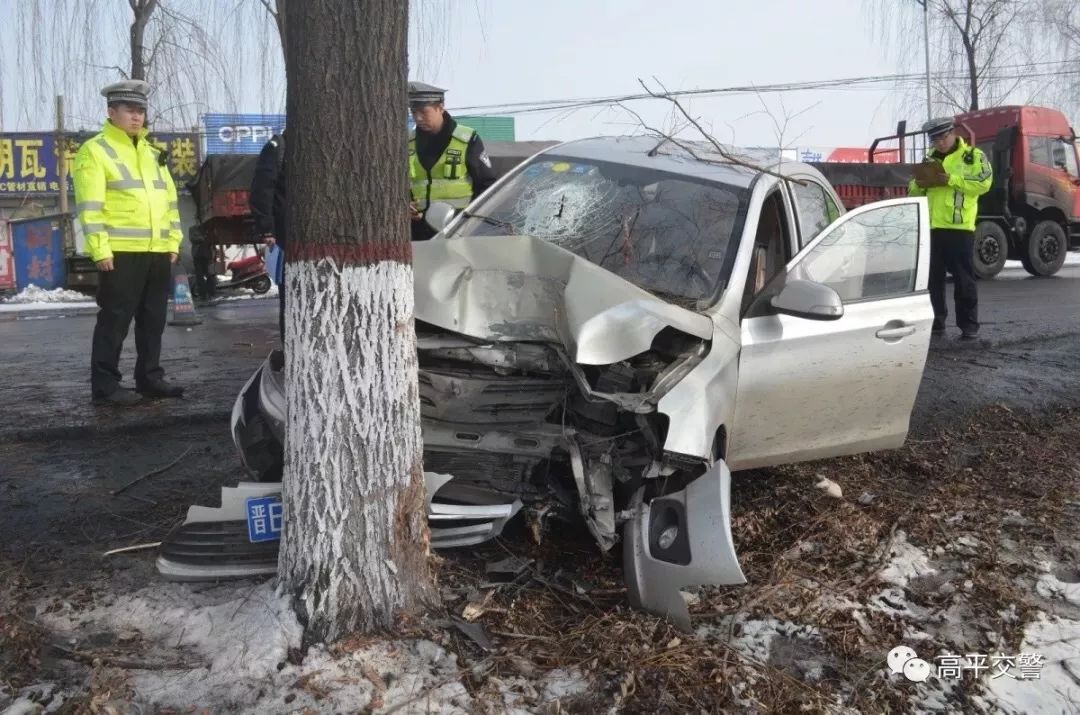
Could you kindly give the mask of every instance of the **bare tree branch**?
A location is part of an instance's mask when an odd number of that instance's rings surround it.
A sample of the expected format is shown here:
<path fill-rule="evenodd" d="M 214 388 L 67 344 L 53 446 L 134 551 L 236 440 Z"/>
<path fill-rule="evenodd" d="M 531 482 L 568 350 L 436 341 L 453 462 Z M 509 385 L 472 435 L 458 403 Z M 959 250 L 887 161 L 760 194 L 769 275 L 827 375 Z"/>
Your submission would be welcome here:
<path fill-rule="evenodd" d="M 722 159 L 721 161 L 701 155 L 693 146 L 677 137 L 675 132 L 665 132 L 648 125 L 641 116 L 621 103 L 619 105 L 638 119 L 641 126 L 662 140 L 652 151 L 656 152 L 664 143 L 671 143 L 680 148 L 697 161 L 717 165 L 734 165 L 800 184 L 803 183 L 779 172 L 746 160 L 733 154 L 704 129 L 700 121 L 689 113 L 677 97 L 672 95 L 656 77 L 652 78 L 661 88 L 662 92 L 656 92 L 639 78 L 639 83 L 650 96 L 670 102 L 687 123 L 684 128 L 693 127 Z"/>

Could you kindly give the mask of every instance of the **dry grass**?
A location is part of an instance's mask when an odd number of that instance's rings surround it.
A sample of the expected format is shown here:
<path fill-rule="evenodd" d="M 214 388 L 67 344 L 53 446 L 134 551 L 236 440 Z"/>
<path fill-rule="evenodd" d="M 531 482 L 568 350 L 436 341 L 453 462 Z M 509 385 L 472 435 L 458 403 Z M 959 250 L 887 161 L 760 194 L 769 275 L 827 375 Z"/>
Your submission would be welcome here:
<path fill-rule="evenodd" d="M 883 672 L 885 652 L 903 641 L 908 622 L 873 609 L 853 610 L 883 591 L 878 576 L 900 531 L 916 546 L 951 563 L 953 581 L 970 581 L 963 598 L 977 632 L 996 630 L 1000 641 L 982 643 L 983 653 L 995 644 L 1018 650 L 1023 626 L 1037 606 L 1016 578 L 1031 574 L 1028 565 L 1004 562 L 998 546 L 1005 535 L 1026 552 L 1039 545 L 1068 564 L 1075 534 L 1080 477 L 1073 454 L 1080 427 L 1080 412 L 1072 411 L 1038 419 L 1016 415 L 1002 407 L 981 412 L 971 425 L 886 453 L 857 456 L 737 475 L 733 492 L 733 531 L 748 583 L 746 587 L 705 589 L 692 609 L 695 626 L 714 626 L 713 636 L 687 635 L 626 605 L 616 553 L 601 557 L 584 538 L 551 537 L 539 547 L 520 539 L 499 546 L 534 563 L 515 581 L 496 585 L 476 581 L 486 562 L 507 556 L 495 548 L 441 561 L 440 578 L 443 591 L 464 594 L 445 605 L 458 618 L 468 603 L 484 606 L 478 619 L 496 644 L 489 655 L 461 634 L 440 636 L 465 662 L 491 665 L 469 685 L 481 694 L 487 678 L 541 673 L 556 668 L 579 668 L 596 685 L 588 697 L 558 704 L 563 712 L 590 712 L 616 704 L 625 712 L 710 712 L 751 709 L 767 712 L 905 711 L 909 691 L 890 686 Z M 739 628 L 730 614 L 772 618 L 817 628 L 818 638 L 810 646 L 826 667 L 817 682 L 804 682 L 804 674 L 780 653 L 761 663 L 730 645 Z M 930 580 L 910 583 L 905 595 L 909 604 L 939 611 L 949 605 L 951 591 Z M 843 488 L 844 499 L 829 498 L 813 486 L 823 474 Z M 1019 619 L 1005 622 L 999 612 L 1015 604 Z M 982 546 L 965 551 L 954 548 L 962 536 Z M 935 635 L 934 646 L 956 650 L 944 635 Z M 1022 527 L 1009 520 L 1010 509 L 1028 520 Z M 958 690 L 959 707 L 972 692 L 967 684 Z"/>

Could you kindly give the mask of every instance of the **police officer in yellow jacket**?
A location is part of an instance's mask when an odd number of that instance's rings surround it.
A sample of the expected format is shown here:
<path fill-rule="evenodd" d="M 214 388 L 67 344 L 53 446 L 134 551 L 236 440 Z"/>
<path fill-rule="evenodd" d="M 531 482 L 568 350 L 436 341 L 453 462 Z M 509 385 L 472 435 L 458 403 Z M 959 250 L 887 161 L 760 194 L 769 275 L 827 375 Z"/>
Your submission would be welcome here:
<path fill-rule="evenodd" d="M 961 339 L 975 339 L 979 330 L 977 286 L 973 262 L 974 233 L 978 207 L 978 197 L 990 191 L 992 180 L 992 167 L 981 150 L 968 144 L 956 134 L 953 118 L 929 120 L 923 127 L 933 147 L 926 157 L 923 168 L 909 186 L 910 196 L 928 196 L 931 228 L 931 242 L 929 288 L 934 314 L 933 333 L 942 334 L 946 327 L 945 275 L 947 270 L 954 278 L 954 297 L 957 325 L 962 331 Z"/>
<path fill-rule="evenodd" d="M 99 269 L 98 314 L 93 336 L 91 375 L 93 400 L 100 403 L 131 405 L 140 401 L 139 393 L 151 397 L 181 397 L 184 388 L 166 382 L 160 363 L 161 339 L 167 317 L 167 304 L 171 283 L 171 265 L 177 261 L 182 237 L 175 186 L 162 153 L 147 140 L 146 115 L 149 84 L 140 80 L 128 80 L 109 85 L 102 90 L 108 104 L 108 117 L 102 132 L 83 144 L 75 157 L 73 173 L 77 207 L 89 253 Z M 133 317 L 135 322 L 136 364 L 134 369 L 136 392 L 120 388 L 119 356 Z"/>
<path fill-rule="evenodd" d="M 495 174 L 481 138 L 473 129 L 459 124 L 444 108 L 445 90 L 425 83 L 409 82 L 409 106 L 417 128 L 409 137 L 409 171 L 412 229 L 412 240 L 427 240 L 436 233 L 423 220 L 424 214 L 432 202 L 447 203 L 460 210 L 495 182 Z"/>

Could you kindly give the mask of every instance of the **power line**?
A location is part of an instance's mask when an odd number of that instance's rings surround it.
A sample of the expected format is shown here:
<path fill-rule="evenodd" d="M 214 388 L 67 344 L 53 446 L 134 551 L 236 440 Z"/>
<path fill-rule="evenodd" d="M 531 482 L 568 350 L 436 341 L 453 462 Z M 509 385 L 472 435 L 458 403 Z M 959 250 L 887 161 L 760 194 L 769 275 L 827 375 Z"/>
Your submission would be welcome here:
<path fill-rule="evenodd" d="M 755 85 L 740 85 L 720 88 L 681 90 L 665 93 L 670 97 L 696 97 L 836 89 L 841 90 L 862 90 L 873 89 L 884 84 L 912 84 L 925 82 L 924 74 L 903 73 L 898 74 L 863 76 L 823 80 Z M 640 93 L 566 99 L 556 99 L 456 107 L 454 112 L 467 112 L 475 116 L 511 115 L 580 109 L 656 98 L 654 94 Z M 995 67 L 994 72 L 1013 70 L 1016 74 L 995 74 L 986 76 L 983 80 L 1026 79 L 1041 77 L 1056 77 L 1080 74 L 1080 68 L 1072 67 L 1067 62 L 1033 62 Z M 958 72 L 942 72 L 933 76 L 939 80 L 967 80 L 966 74 Z M 1064 68 L 1051 72 L 1034 72 L 1030 70 L 1050 66 L 1056 66 Z"/>

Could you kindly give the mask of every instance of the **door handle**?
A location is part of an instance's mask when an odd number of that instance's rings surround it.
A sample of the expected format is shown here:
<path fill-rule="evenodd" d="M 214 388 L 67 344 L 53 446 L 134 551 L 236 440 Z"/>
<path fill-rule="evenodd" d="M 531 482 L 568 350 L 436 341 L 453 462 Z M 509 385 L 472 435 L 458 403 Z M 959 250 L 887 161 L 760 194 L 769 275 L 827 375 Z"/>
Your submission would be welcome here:
<path fill-rule="evenodd" d="M 877 338 L 888 341 L 899 340 L 905 337 L 912 335 L 916 330 L 915 326 L 906 326 L 879 329 L 875 334 Z"/>

